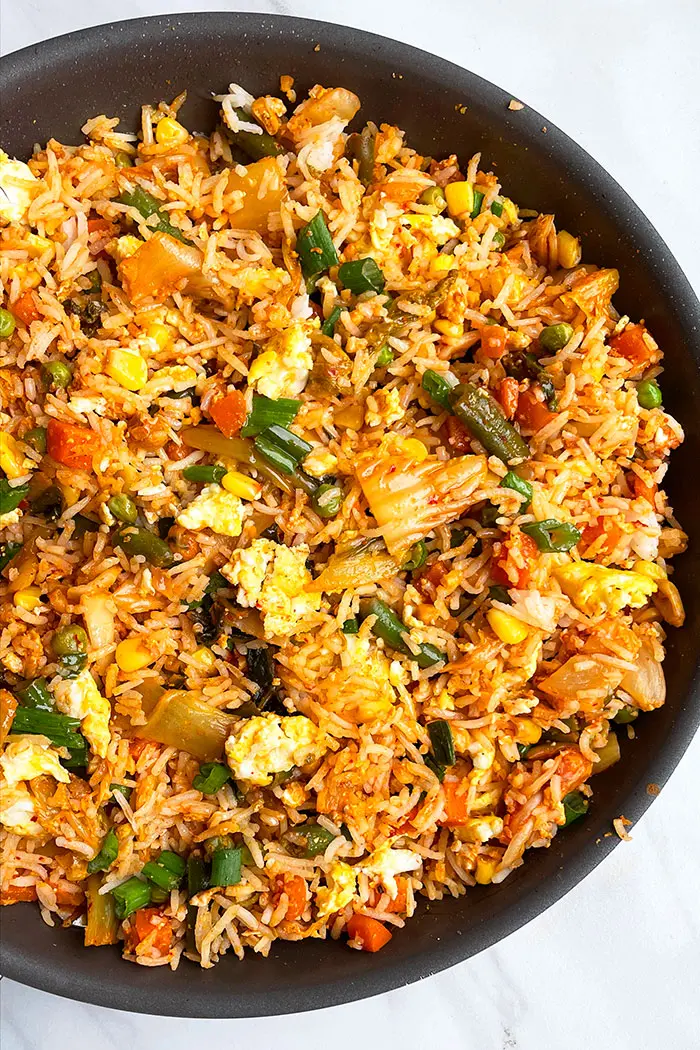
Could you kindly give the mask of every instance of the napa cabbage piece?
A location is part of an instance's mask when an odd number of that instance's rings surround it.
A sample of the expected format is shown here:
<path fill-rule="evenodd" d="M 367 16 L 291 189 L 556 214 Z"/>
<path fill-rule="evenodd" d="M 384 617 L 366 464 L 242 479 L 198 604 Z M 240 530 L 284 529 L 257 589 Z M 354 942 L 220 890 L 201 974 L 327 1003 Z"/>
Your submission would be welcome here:
<path fill-rule="evenodd" d="M 306 589 L 328 593 L 339 592 L 349 588 L 356 588 L 380 581 L 385 578 L 396 574 L 399 568 L 395 560 L 387 551 L 381 538 L 367 540 L 362 538 L 346 542 L 338 546 L 321 573 Z"/>
<path fill-rule="evenodd" d="M 485 456 L 462 456 L 443 462 L 430 455 L 420 463 L 404 452 L 391 454 L 368 453 L 359 458 L 357 476 L 372 513 L 380 527 L 388 552 L 400 563 L 413 544 L 422 539 L 431 531 L 460 517 L 470 505 L 476 501 L 474 494 L 487 479 L 487 461 Z"/>
<path fill-rule="evenodd" d="M 649 641 L 645 638 L 635 661 L 634 669 L 626 672 L 620 684 L 620 688 L 628 694 L 634 706 L 644 712 L 653 710 L 663 705 L 665 701 L 666 691 L 665 679 L 662 664 L 657 658 Z"/>
<path fill-rule="evenodd" d="M 225 741 L 230 732 L 234 720 L 231 714 L 212 707 L 191 690 L 169 690 L 164 693 L 156 703 L 147 722 L 134 730 L 134 735 L 185 751 L 202 761 L 215 761 L 223 755 Z"/>
<path fill-rule="evenodd" d="M 137 305 L 151 298 L 163 300 L 177 290 L 182 290 L 187 283 L 194 280 L 200 275 L 203 261 L 203 254 L 199 249 L 162 232 L 156 232 L 138 248 L 134 254 L 122 260 L 119 266 L 122 283 L 131 302 Z"/>
<path fill-rule="evenodd" d="M 230 220 L 233 228 L 263 232 L 267 232 L 269 215 L 273 212 L 279 212 L 281 204 L 286 194 L 283 171 L 275 157 L 266 157 L 246 166 L 245 174 L 239 173 L 240 166 L 230 169 L 226 191 L 227 195 L 239 190 L 243 195 L 236 199 L 241 206 L 234 205 L 230 213 Z"/>

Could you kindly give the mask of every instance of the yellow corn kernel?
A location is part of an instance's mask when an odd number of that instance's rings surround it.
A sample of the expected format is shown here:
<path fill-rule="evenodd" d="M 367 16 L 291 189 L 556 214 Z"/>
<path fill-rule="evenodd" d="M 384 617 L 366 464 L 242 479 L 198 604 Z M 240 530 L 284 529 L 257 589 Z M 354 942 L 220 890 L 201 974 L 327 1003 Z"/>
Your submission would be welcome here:
<path fill-rule="evenodd" d="M 158 122 L 155 132 L 156 141 L 161 145 L 172 147 L 183 144 L 189 137 L 189 133 L 185 127 L 172 117 L 164 117 Z"/>
<path fill-rule="evenodd" d="M 439 279 L 452 269 L 456 264 L 454 256 L 447 254 L 438 254 L 430 263 L 428 273 L 429 277 Z"/>
<path fill-rule="evenodd" d="M 10 480 L 21 477 L 29 472 L 36 465 L 30 460 L 26 459 L 17 440 L 12 435 L 0 431 L 0 468 Z"/>
<path fill-rule="evenodd" d="M 126 639 L 116 646 L 115 659 L 120 670 L 128 672 L 141 670 L 154 662 L 155 658 L 139 636 Z"/>
<path fill-rule="evenodd" d="M 200 670 L 206 672 L 214 670 L 216 663 L 216 658 L 213 652 L 205 646 L 202 646 L 190 654 L 190 662 L 194 662 L 196 667 Z"/>
<path fill-rule="evenodd" d="M 53 248 L 52 242 L 48 239 L 42 236 L 31 233 L 27 235 L 25 243 L 32 257 L 37 257 L 42 255 L 49 248 Z"/>
<path fill-rule="evenodd" d="M 420 439 L 414 438 L 403 439 L 401 446 L 402 450 L 416 462 L 421 463 L 428 455 L 428 451 L 425 445 Z"/>
<path fill-rule="evenodd" d="M 540 739 L 542 735 L 542 729 L 530 718 L 525 717 L 518 719 L 517 725 L 516 738 L 519 743 L 529 745 L 536 744 Z"/>
<path fill-rule="evenodd" d="M 35 267 L 32 263 L 18 263 L 13 269 L 12 276 L 19 278 L 22 286 L 25 290 L 28 288 L 33 289 L 38 287 L 42 281 L 42 276 L 37 271 Z"/>
<path fill-rule="evenodd" d="M 433 322 L 433 328 L 443 335 L 444 335 L 450 338 L 460 338 L 463 334 L 463 325 L 457 322 L 453 322 L 445 319 L 439 319 Z"/>
<path fill-rule="evenodd" d="M 334 422 L 338 426 L 359 431 L 363 425 L 364 419 L 364 410 L 362 404 L 354 404 L 337 409 L 334 414 Z"/>
<path fill-rule="evenodd" d="M 13 601 L 15 606 L 29 612 L 33 611 L 42 604 L 41 597 L 41 591 L 39 587 L 32 586 L 22 590 L 17 591 L 14 595 Z"/>
<path fill-rule="evenodd" d="M 663 567 L 653 562 L 647 561 L 639 560 L 633 565 L 633 570 L 644 575 L 653 580 L 658 581 L 667 579 L 667 574 Z"/>
<path fill-rule="evenodd" d="M 237 471 L 229 471 L 222 479 L 221 483 L 225 490 L 242 499 L 252 501 L 258 499 L 262 490 L 261 485 L 253 479 Z"/>
<path fill-rule="evenodd" d="M 486 885 L 491 883 L 494 875 L 498 867 L 498 860 L 487 858 L 478 858 L 475 870 L 475 879 L 478 884 L 482 885 Z"/>
<path fill-rule="evenodd" d="M 473 186 L 470 182 L 464 181 L 449 183 L 445 188 L 445 194 L 449 214 L 453 217 L 468 216 L 474 209 L 475 199 Z"/>
<path fill-rule="evenodd" d="M 529 629 L 523 622 L 499 609 L 491 608 L 487 614 L 487 619 L 496 636 L 506 644 L 513 645 L 520 643 L 529 635 Z"/>
<path fill-rule="evenodd" d="M 557 235 L 558 260 L 560 265 L 565 268 L 569 269 L 578 265 L 581 260 L 581 245 L 580 241 L 566 230 L 562 230 Z"/>
<path fill-rule="evenodd" d="M 160 349 L 164 349 L 172 340 L 172 332 L 170 328 L 164 324 L 157 322 L 150 323 L 146 330 L 146 336 L 154 340 Z"/>
<path fill-rule="evenodd" d="M 110 242 L 108 250 L 117 263 L 122 262 L 123 260 L 132 256 L 140 249 L 145 242 L 140 238 L 134 235 L 125 235 L 120 237 L 114 242 Z"/>
<path fill-rule="evenodd" d="M 137 391 L 146 384 L 148 377 L 148 367 L 146 362 L 139 353 L 124 349 L 112 349 L 109 354 L 106 369 L 107 374 L 123 387 L 131 391 Z"/>

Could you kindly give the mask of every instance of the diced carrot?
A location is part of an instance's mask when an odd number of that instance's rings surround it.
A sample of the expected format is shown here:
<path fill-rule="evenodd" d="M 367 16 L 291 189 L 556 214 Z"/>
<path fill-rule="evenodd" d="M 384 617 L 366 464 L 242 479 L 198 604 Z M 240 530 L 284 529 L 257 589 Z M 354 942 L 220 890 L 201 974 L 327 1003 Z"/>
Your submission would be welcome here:
<path fill-rule="evenodd" d="M 129 947 L 132 951 L 148 937 L 149 943 L 160 955 L 166 955 L 171 947 L 172 939 L 172 928 L 168 919 L 156 908 L 142 908 L 135 912 L 126 940 Z"/>
<path fill-rule="evenodd" d="M 220 431 L 227 437 L 233 437 L 239 432 L 245 421 L 247 413 L 245 398 L 241 391 L 235 390 L 212 402 L 210 410 L 211 418 Z"/>
<path fill-rule="evenodd" d="M 505 377 L 500 383 L 498 393 L 498 399 L 508 420 L 514 418 L 518 406 L 519 394 L 519 385 L 517 380 L 512 377 Z"/>
<path fill-rule="evenodd" d="M 89 233 L 99 232 L 103 232 L 109 229 L 113 229 L 114 225 L 112 221 L 100 216 L 94 216 L 88 219 L 87 226 Z"/>
<path fill-rule="evenodd" d="M 468 785 L 465 780 L 445 780 L 441 786 L 445 801 L 444 814 L 440 821 L 441 824 L 449 826 L 459 826 L 465 824 L 468 819 L 467 805 Z"/>
<path fill-rule="evenodd" d="M 397 888 L 397 896 L 386 905 L 386 910 L 392 913 L 401 913 L 406 911 L 407 907 L 407 880 L 404 878 L 396 878 Z"/>
<path fill-rule="evenodd" d="M 355 913 L 347 923 L 347 931 L 350 939 L 359 943 L 362 950 L 372 952 L 378 951 L 392 939 L 392 933 L 382 923 L 371 917 Z"/>
<path fill-rule="evenodd" d="M 444 424 L 445 442 L 452 451 L 458 454 L 462 454 L 471 451 L 471 434 L 464 424 L 455 416 L 448 416 Z"/>
<path fill-rule="evenodd" d="M 562 797 L 571 791 L 576 789 L 590 777 L 593 767 L 592 762 L 584 756 L 577 747 L 566 747 L 560 753 L 560 761 L 556 771 L 561 781 L 561 793 Z"/>
<path fill-rule="evenodd" d="M 57 420 L 50 419 L 47 426 L 47 453 L 57 462 L 71 468 L 88 471 L 92 469 L 92 456 L 98 451 L 100 444 L 97 434 L 89 428 Z"/>
<path fill-rule="evenodd" d="M 481 351 L 485 357 L 496 360 L 500 359 L 506 351 L 507 329 L 499 325 L 484 325 L 481 329 Z"/>
<path fill-rule="evenodd" d="M 288 904 L 285 918 L 290 921 L 296 920 L 300 918 L 304 911 L 307 903 L 306 882 L 301 876 L 285 874 L 277 878 L 277 883 L 280 893 L 284 892 L 287 896 L 288 900 Z"/>
<path fill-rule="evenodd" d="M 10 905 L 22 901 L 26 902 L 35 901 L 37 898 L 36 888 L 32 885 L 28 886 L 22 886 L 10 885 L 7 889 L 0 891 L 0 905 Z"/>
<path fill-rule="evenodd" d="M 79 888 L 71 889 L 60 885 L 55 889 L 57 902 L 61 908 L 76 908 L 81 904 L 84 898 L 83 892 Z"/>
<path fill-rule="evenodd" d="M 602 537 L 606 536 L 605 543 L 600 546 L 601 552 L 612 551 L 617 545 L 623 532 L 609 515 L 602 515 L 593 522 L 586 525 L 582 533 L 582 540 L 585 545 L 589 546 Z"/>
<path fill-rule="evenodd" d="M 500 552 L 492 568 L 492 576 L 495 582 L 507 586 L 527 587 L 530 580 L 532 566 L 538 555 L 538 548 L 536 543 L 531 537 L 519 530 L 512 532 L 504 543 Z"/>
<path fill-rule="evenodd" d="M 175 291 L 183 288 L 187 282 L 201 276 L 203 257 L 201 251 L 193 245 L 186 244 L 166 233 L 158 231 L 131 256 L 123 260 L 119 266 L 124 288 L 130 300 L 137 306 L 149 297 L 162 301 Z"/>
<path fill-rule="evenodd" d="M 11 311 L 15 317 L 22 321 L 25 325 L 29 326 L 34 321 L 40 319 L 40 314 L 37 308 L 33 291 L 27 291 L 19 297 L 11 307 Z"/>
<path fill-rule="evenodd" d="M 0 747 L 3 745 L 10 731 L 14 717 L 18 704 L 16 697 L 6 689 L 0 689 Z"/>
<path fill-rule="evenodd" d="M 539 430 L 555 418 L 555 414 L 548 409 L 545 403 L 538 398 L 535 390 L 531 387 L 519 394 L 516 419 L 521 425 L 534 432 Z"/>
<path fill-rule="evenodd" d="M 655 482 L 650 486 L 645 483 L 640 476 L 633 472 L 628 476 L 632 490 L 635 496 L 646 499 L 652 506 L 655 506 L 655 497 L 658 487 Z"/>
<path fill-rule="evenodd" d="M 645 339 L 646 330 L 643 325 L 628 325 L 621 333 L 610 340 L 609 344 L 616 355 L 622 357 L 636 365 L 643 365 L 652 360 L 655 356 L 653 349 L 648 345 Z"/>
<path fill-rule="evenodd" d="M 149 741 L 144 739 L 132 739 L 129 743 L 129 753 L 134 762 L 137 762 L 145 748 L 149 746 Z"/>

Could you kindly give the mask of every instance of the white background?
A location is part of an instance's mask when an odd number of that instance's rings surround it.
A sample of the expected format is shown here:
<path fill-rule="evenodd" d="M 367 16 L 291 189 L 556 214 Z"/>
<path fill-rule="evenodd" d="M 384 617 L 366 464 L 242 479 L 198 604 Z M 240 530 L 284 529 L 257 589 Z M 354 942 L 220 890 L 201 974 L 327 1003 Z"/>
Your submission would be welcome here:
<path fill-rule="evenodd" d="M 3 980 L 1 987 L 2 1050 L 112 1050 L 118 1048 L 188 1050 L 205 1044 L 256 1050 L 349 1050 L 399 1047 L 414 1050 L 445 1046 L 470 1050 L 694 1050 L 700 1043 L 700 813 L 697 770 L 700 759 L 700 741 L 696 741 L 647 815 L 607 861 L 550 910 L 482 955 L 422 983 L 360 1003 L 293 1017 L 239 1021 L 186 1021 L 129 1015 L 76 1004 Z M 450 59 L 501 85 L 569 133 L 625 187 L 665 238 L 696 290 L 700 288 L 698 177 L 700 170 L 700 0 L 527 0 L 355 0 L 346 6 L 314 0 L 271 0 L 267 3 L 177 0 L 0 0 L 0 47 L 5 53 L 61 33 L 121 18 L 196 10 L 251 10 L 329 19 L 400 39 Z"/>

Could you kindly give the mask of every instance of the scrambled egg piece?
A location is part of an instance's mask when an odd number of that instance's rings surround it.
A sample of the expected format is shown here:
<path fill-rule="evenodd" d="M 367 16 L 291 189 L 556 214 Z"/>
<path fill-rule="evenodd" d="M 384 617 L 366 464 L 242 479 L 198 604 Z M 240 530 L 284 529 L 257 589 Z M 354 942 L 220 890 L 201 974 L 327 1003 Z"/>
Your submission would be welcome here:
<path fill-rule="evenodd" d="M 69 783 L 70 774 L 60 765 L 59 756 L 46 737 L 39 735 L 24 735 L 9 742 L 0 758 L 0 769 L 5 780 L 10 786 L 22 781 L 27 781 L 44 774 L 52 775 L 58 782 Z"/>
<path fill-rule="evenodd" d="M 281 716 L 273 714 L 265 714 L 247 719 L 236 727 L 226 741 L 225 747 L 227 762 L 237 780 L 242 780 L 264 787 L 271 783 L 275 774 L 284 772 L 295 766 L 302 766 L 319 757 L 327 750 L 326 734 L 304 715 L 290 716 Z"/>
<path fill-rule="evenodd" d="M 470 818 L 456 830 L 457 837 L 462 841 L 472 843 L 483 843 L 492 838 L 499 836 L 503 832 L 504 822 L 499 816 L 487 814 L 481 817 Z"/>
<path fill-rule="evenodd" d="M 101 695 L 90 672 L 86 668 L 75 679 L 68 679 L 58 682 L 54 688 L 54 697 L 58 711 L 81 720 L 81 729 L 95 754 L 102 758 L 106 757 L 108 746 L 111 739 L 109 725 L 111 710 L 109 701 Z"/>
<path fill-rule="evenodd" d="M 332 475 L 337 467 L 338 463 L 337 457 L 327 449 L 323 447 L 319 447 L 313 449 L 304 460 L 302 465 L 305 472 L 316 478 L 321 478 L 328 475 Z"/>
<path fill-rule="evenodd" d="M 25 163 L 15 159 L 11 159 L 4 151 L 0 150 L 0 217 L 10 222 L 20 222 L 24 219 L 38 187 L 38 181 Z"/>
<path fill-rule="evenodd" d="M 391 665 L 385 654 L 370 642 L 368 638 L 349 635 L 345 637 L 346 652 L 341 654 L 342 666 L 333 670 L 319 686 L 326 706 L 348 720 L 357 723 L 368 723 L 379 719 L 386 720 L 390 716 L 396 697 L 391 680 Z"/>
<path fill-rule="evenodd" d="M 22 783 L 11 785 L 0 783 L 0 823 L 13 833 L 20 835 L 32 836 L 41 831 L 40 824 L 34 819 L 35 809 L 33 800 L 26 786 Z"/>
<path fill-rule="evenodd" d="M 303 629 L 308 618 L 320 608 L 321 592 L 306 593 L 304 587 L 313 580 L 305 564 L 309 551 L 308 545 L 302 544 L 291 548 L 263 538 L 252 540 L 248 548 L 234 551 L 230 560 L 221 570 L 226 579 L 233 585 L 238 587 L 237 600 L 244 607 L 257 607 L 262 614 L 266 638 L 292 635 Z"/>
<path fill-rule="evenodd" d="M 141 238 L 134 235 L 125 235 L 116 239 L 107 246 L 107 251 L 117 263 L 119 263 L 132 256 L 140 249 L 144 242 Z"/>
<path fill-rule="evenodd" d="M 275 266 L 247 265 L 239 270 L 233 277 L 233 283 L 240 293 L 240 303 L 249 304 L 256 300 L 269 297 L 279 292 L 283 287 L 289 283 L 289 276 L 286 270 Z M 232 222 L 235 222 L 235 212 L 232 216 Z"/>
<path fill-rule="evenodd" d="M 22 511 L 19 507 L 14 510 L 1 515 L 0 516 L 0 529 L 4 529 L 18 523 L 22 517 Z"/>
<path fill-rule="evenodd" d="M 346 907 L 354 897 L 356 890 L 356 871 L 349 865 L 340 861 L 334 861 L 330 866 L 326 876 L 328 885 L 319 889 L 316 894 L 316 900 L 319 918 L 329 915 Z"/>
<path fill-rule="evenodd" d="M 442 245 L 454 238 L 459 238 L 461 230 L 450 218 L 425 214 L 408 214 L 401 217 L 401 224 L 423 233 L 438 245 Z"/>
<path fill-rule="evenodd" d="M 157 370 L 138 392 L 142 395 L 156 397 L 172 391 L 181 393 L 190 388 L 195 386 L 198 377 L 196 372 L 193 368 L 183 365 L 177 365 L 162 368 Z M 152 341 L 147 339 L 143 343 Z"/>
<path fill-rule="evenodd" d="M 406 412 L 400 401 L 400 394 L 398 388 L 384 389 L 380 388 L 367 398 L 365 416 L 365 422 L 369 427 L 387 426 L 401 419 Z"/>
<path fill-rule="evenodd" d="M 395 876 L 398 874 L 418 869 L 422 863 L 422 857 L 417 853 L 408 849 L 392 848 L 391 843 L 386 842 L 372 853 L 361 866 L 361 870 L 371 878 L 376 878 L 384 887 L 393 900 L 399 894 Z"/>
<path fill-rule="evenodd" d="M 209 527 L 219 535 L 235 537 L 241 534 L 244 515 L 244 504 L 239 497 L 227 491 L 217 484 L 205 486 L 201 492 L 177 517 L 177 523 L 186 529 L 197 530 Z"/>
<path fill-rule="evenodd" d="M 278 399 L 282 397 L 295 397 L 304 390 L 313 364 L 313 358 L 310 348 L 311 344 L 309 336 L 301 325 L 295 324 L 273 340 L 272 345 L 255 359 L 249 371 L 248 381 L 259 393 L 272 399 Z"/>
<path fill-rule="evenodd" d="M 554 570 L 554 574 L 564 592 L 583 613 L 592 616 L 604 614 L 614 615 L 626 607 L 639 608 L 645 605 L 648 599 L 657 589 L 657 584 L 647 576 L 634 571 L 613 569 L 594 563 L 579 561 L 561 566 Z"/>
<path fill-rule="evenodd" d="M 0 468 L 5 474 L 8 479 L 12 480 L 23 476 L 35 469 L 36 465 L 32 460 L 25 457 L 20 444 L 10 433 L 0 432 Z"/>

